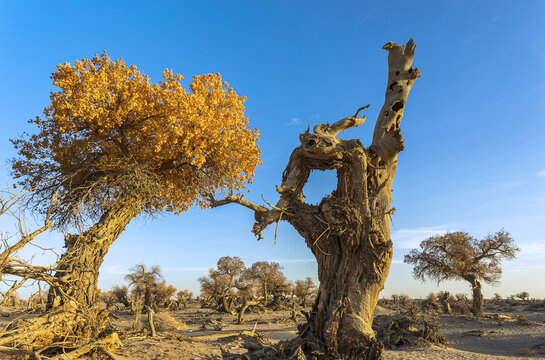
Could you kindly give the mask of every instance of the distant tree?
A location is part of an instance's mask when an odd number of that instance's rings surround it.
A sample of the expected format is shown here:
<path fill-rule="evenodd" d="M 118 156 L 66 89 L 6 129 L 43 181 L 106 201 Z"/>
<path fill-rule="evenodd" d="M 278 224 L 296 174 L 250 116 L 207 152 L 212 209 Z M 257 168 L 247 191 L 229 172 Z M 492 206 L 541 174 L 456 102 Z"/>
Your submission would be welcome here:
<path fill-rule="evenodd" d="M 255 279 L 259 285 L 265 306 L 267 306 L 271 291 L 285 284 L 287 280 L 282 272 L 283 267 L 279 263 L 275 262 L 260 261 L 255 263 L 250 267 L 245 270 L 245 276 L 251 279 Z"/>
<path fill-rule="evenodd" d="M 111 290 L 112 294 L 116 300 L 118 302 L 122 304 L 129 309 L 130 305 L 128 287 L 124 285 L 123 286 L 115 285 L 114 285 Z"/>
<path fill-rule="evenodd" d="M 502 299 L 501 295 L 500 295 L 497 293 L 495 293 L 492 299 L 492 300 L 494 304 L 498 304 Z"/>
<path fill-rule="evenodd" d="M 245 269 L 235 282 L 235 287 L 237 290 L 236 296 L 239 301 L 243 301 L 246 299 L 250 300 L 255 298 L 258 290 L 258 286 L 257 281 L 253 278 L 248 276 L 249 274 Z"/>
<path fill-rule="evenodd" d="M 414 248 L 405 257 L 404 262 L 414 265 L 413 272 L 415 278 L 423 281 L 428 278 L 435 280 L 439 283 L 444 280 L 461 279 L 468 281 L 471 285 L 473 293 L 473 300 L 472 313 L 477 316 L 482 316 L 484 301 L 481 288 L 481 281 L 490 284 L 498 284 L 502 271 L 500 265 L 502 259 L 513 259 L 520 249 L 514 245 L 513 240 L 507 232 L 501 230 L 493 235 L 489 235 L 480 241 L 465 232 L 450 232 L 443 235 L 432 236 L 420 243 L 420 250 Z"/>
<path fill-rule="evenodd" d="M 522 300 L 522 301 L 526 301 L 530 296 L 528 292 L 526 291 L 522 291 L 524 292 L 521 292 L 517 294 L 516 293 L 516 297 Z"/>
<path fill-rule="evenodd" d="M 293 288 L 294 284 L 288 280 L 283 273 L 270 285 L 270 292 L 273 298 L 273 303 L 277 309 L 281 308 L 285 308 L 288 304 L 288 303 L 291 298 L 293 292 Z"/>
<path fill-rule="evenodd" d="M 309 276 L 304 280 L 295 280 L 295 294 L 298 299 L 300 299 L 302 307 L 306 307 L 308 299 L 317 289 L 311 278 Z"/>
<path fill-rule="evenodd" d="M 193 296 L 193 292 L 190 291 L 186 289 L 182 290 L 181 290 L 176 293 L 176 300 L 179 305 L 181 309 L 185 309 L 191 300 Z"/>
<path fill-rule="evenodd" d="M 132 297 L 136 299 L 141 298 L 143 307 L 148 306 L 153 309 L 165 306 L 171 297 L 173 297 L 176 292 L 176 288 L 166 284 L 162 277 L 159 265 L 155 265 L 148 269 L 144 263 L 141 263 L 132 268 L 130 273 L 125 276 L 125 279 L 129 281 Z"/>
<path fill-rule="evenodd" d="M 231 313 L 234 302 L 234 294 L 233 289 L 239 277 L 243 272 L 245 268 L 244 262 L 238 257 L 225 256 L 219 259 L 217 263 L 217 269 L 209 269 L 209 273 L 208 277 L 201 277 L 197 280 L 201 283 L 201 294 L 209 299 L 214 301 L 216 306 L 219 306 L 224 312 Z"/>
<path fill-rule="evenodd" d="M 427 296 L 425 301 L 424 302 L 424 306 L 429 310 L 438 312 L 439 310 L 440 312 L 440 308 L 437 297 L 434 292 L 430 292 Z"/>
<path fill-rule="evenodd" d="M 165 280 L 163 280 L 153 288 L 153 297 L 155 305 L 160 308 L 164 308 L 168 307 L 175 298 L 175 294 L 177 293 L 177 289 L 172 285 L 167 284 Z"/>
<path fill-rule="evenodd" d="M 50 300 L 59 297 L 61 302 L 73 299 L 79 304 L 92 307 L 97 299 L 97 280 L 100 266 L 109 248 L 133 218 L 143 213 L 154 214 L 163 211 L 180 213 L 195 205 L 207 208 L 209 194 L 239 192 L 252 178 L 256 167 L 259 163 L 258 130 L 248 128 L 248 121 L 244 114 L 244 96 L 238 96 L 218 74 L 195 76 L 189 86 L 191 91 L 185 90 L 180 83 L 183 77 L 167 69 L 163 74 L 164 80 L 155 85 L 134 66 L 126 66 L 122 59 L 113 61 L 105 53 L 100 56 L 60 65 L 52 75 L 53 83 L 60 90 L 50 93 L 51 104 L 44 109 L 44 116 L 28 121 L 38 129 L 35 134 L 12 141 L 18 153 L 12 164 L 14 174 L 25 189 L 33 191 L 29 207 L 44 214 L 58 228 L 65 230 L 78 229 L 78 234 L 65 236 L 66 250 L 55 267 L 57 281 L 50 280 Z M 43 278 L 43 274 L 30 267 L 23 271 L 19 263 L 16 270 L 8 268 L 15 275 L 30 278 Z M 50 207 L 51 199 L 55 199 L 54 206 Z"/>

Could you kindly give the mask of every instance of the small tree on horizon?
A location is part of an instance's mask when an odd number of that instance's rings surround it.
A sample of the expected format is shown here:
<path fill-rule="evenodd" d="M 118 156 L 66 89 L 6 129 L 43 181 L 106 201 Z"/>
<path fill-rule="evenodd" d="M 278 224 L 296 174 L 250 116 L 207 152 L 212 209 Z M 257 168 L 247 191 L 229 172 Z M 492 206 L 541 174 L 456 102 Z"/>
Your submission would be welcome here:
<path fill-rule="evenodd" d="M 526 301 L 530 296 L 528 292 L 527 291 L 523 291 L 521 292 L 517 294 L 516 293 L 516 298 L 517 297 L 523 301 Z"/>
<path fill-rule="evenodd" d="M 316 286 L 310 277 L 308 277 L 304 280 L 295 280 L 295 294 L 298 299 L 300 299 L 302 308 L 308 306 L 308 300 L 310 296 L 316 292 L 317 288 Z"/>
<path fill-rule="evenodd" d="M 287 280 L 282 271 L 283 268 L 278 262 L 258 261 L 245 270 L 244 276 L 250 279 L 254 279 L 259 285 L 261 294 L 263 297 L 264 306 L 268 305 L 269 296 L 277 289 L 283 288 L 287 284 Z"/>
<path fill-rule="evenodd" d="M 201 294 L 208 298 L 210 300 L 215 302 L 214 305 L 218 307 L 223 311 L 229 313 L 232 311 L 232 306 L 234 302 L 233 289 L 236 284 L 238 279 L 242 274 L 245 268 L 244 262 L 238 257 L 223 256 L 217 261 L 217 269 L 210 268 L 208 277 L 201 277 L 197 280 L 201 283 Z"/>
<path fill-rule="evenodd" d="M 473 295 L 473 302 L 472 311 L 475 316 L 482 316 L 483 312 L 484 301 L 481 282 L 493 285 L 498 284 L 502 273 L 500 265 L 502 259 L 513 259 L 520 249 L 515 246 L 510 234 L 502 229 L 494 234 L 486 236 L 483 240 L 478 240 L 465 232 L 451 232 L 430 237 L 420 243 L 420 249 L 413 249 L 404 257 L 404 263 L 414 264 L 413 274 L 416 279 L 423 281 L 427 279 L 435 280 L 439 283 L 446 280 L 457 280 L 462 279 L 467 281 L 471 284 Z"/>
<path fill-rule="evenodd" d="M 132 271 L 125 276 L 125 280 L 129 281 L 129 288 L 132 287 L 131 294 L 134 299 L 142 299 L 142 306 L 147 306 L 154 308 L 165 306 L 170 298 L 175 295 L 177 289 L 171 285 L 167 285 L 165 280 L 163 280 L 159 264 L 149 268 L 148 269 L 144 263 L 139 263 L 129 270 Z"/>

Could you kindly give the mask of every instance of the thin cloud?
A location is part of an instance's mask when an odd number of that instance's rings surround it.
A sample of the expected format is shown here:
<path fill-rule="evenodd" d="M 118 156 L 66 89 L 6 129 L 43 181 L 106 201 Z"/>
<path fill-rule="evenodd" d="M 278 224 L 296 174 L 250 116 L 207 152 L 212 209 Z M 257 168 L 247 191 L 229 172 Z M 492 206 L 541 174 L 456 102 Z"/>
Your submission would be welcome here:
<path fill-rule="evenodd" d="M 300 118 L 295 117 L 293 118 L 287 123 L 285 124 L 288 126 L 292 126 L 300 124 L 301 122 Z"/>
<path fill-rule="evenodd" d="M 286 263 L 309 263 L 316 262 L 316 260 L 311 258 L 309 259 L 277 259 L 269 260 L 269 262 Z"/>
<path fill-rule="evenodd" d="M 107 266 L 104 270 L 104 271 L 106 274 L 115 275 L 126 275 L 129 271 L 129 269 L 114 265 L 115 266 Z"/>
<path fill-rule="evenodd" d="M 543 253 L 545 253 L 545 241 L 535 241 L 537 242 L 520 244 L 517 246 L 519 246 L 521 250 L 521 254 L 528 255 L 537 255 L 542 256 Z"/>
<path fill-rule="evenodd" d="M 538 172 L 537 176 L 540 177 L 545 177 L 545 170 Z"/>
<path fill-rule="evenodd" d="M 518 262 L 515 264 L 506 264 L 503 268 L 503 272 L 504 278 L 508 278 L 510 274 L 517 273 L 529 273 L 533 274 L 545 272 L 545 264 L 541 263 L 524 263 Z"/>
<path fill-rule="evenodd" d="M 206 271 L 211 267 L 169 267 L 165 269 L 165 271 L 174 272 L 199 272 Z"/>
<path fill-rule="evenodd" d="M 448 230 L 449 226 L 441 225 L 442 226 L 430 227 L 424 227 L 412 229 L 403 229 L 395 231 L 392 235 L 392 240 L 395 247 L 401 249 L 411 249 L 415 248 L 419 246 L 420 242 L 431 236 L 445 234 Z"/>

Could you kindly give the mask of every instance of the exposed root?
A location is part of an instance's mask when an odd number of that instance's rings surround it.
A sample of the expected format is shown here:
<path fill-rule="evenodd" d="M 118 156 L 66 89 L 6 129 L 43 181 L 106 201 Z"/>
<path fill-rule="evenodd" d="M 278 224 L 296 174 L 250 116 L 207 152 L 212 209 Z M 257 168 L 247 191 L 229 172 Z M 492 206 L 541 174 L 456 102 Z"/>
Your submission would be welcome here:
<path fill-rule="evenodd" d="M 107 312 L 96 308 L 81 310 L 73 307 L 65 306 L 43 316 L 29 319 L 18 319 L 12 322 L 4 331 L 0 332 L 0 352 L 11 354 L 22 354 L 34 359 L 40 359 L 44 356 L 53 359 L 75 359 L 94 350 L 100 351 L 110 358 L 114 358 L 109 350 L 123 345 L 117 334 L 111 329 Z"/>
<path fill-rule="evenodd" d="M 431 345 L 444 345 L 447 339 L 440 332 L 438 323 L 429 315 L 422 313 L 407 312 L 395 314 L 394 316 L 384 315 L 376 316 L 373 327 L 376 331 L 377 337 L 387 348 L 394 349 L 403 346 L 408 346 L 427 347 Z"/>

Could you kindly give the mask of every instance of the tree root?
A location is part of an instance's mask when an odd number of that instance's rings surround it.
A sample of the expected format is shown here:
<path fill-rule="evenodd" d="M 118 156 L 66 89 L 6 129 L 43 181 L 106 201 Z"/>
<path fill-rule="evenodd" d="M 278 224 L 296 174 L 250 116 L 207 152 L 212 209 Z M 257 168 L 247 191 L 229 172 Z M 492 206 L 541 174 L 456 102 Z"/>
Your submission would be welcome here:
<path fill-rule="evenodd" d="M 75 359 L 94 350 L 98 350 L 111 359 L 116 359 L 109 350 L 123 345 L 118 335 L 110 329 L 108 314 L 105 310 L 101 310 L 96 308 L 81 310 L 74 307 L 65 306 L 40 317 L 28 319 L 20 319 L 16 320 L 0 333 L 0 352 L 11 354 L 19 354 L 26 355 L 31 358 L 40 360 L 44 357 L 57 360 Z"/>

